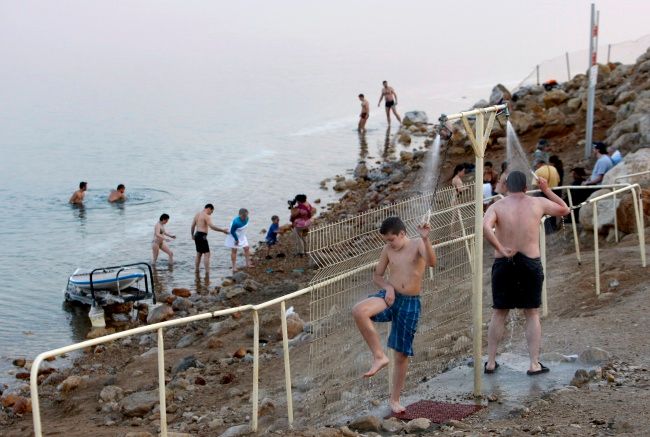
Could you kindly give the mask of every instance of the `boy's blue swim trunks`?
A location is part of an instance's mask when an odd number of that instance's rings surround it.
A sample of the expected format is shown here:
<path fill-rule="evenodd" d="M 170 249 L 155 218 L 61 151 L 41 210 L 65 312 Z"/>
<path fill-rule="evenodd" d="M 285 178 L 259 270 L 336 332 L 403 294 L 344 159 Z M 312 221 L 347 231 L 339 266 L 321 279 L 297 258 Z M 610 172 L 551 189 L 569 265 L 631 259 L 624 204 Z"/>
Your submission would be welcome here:
<path fill-rule="evenodd" d="M 410 296 L 401 294 L 395 291 L 395 300 L 391 306 L 371 318 L 374 322 L 392 322 L 390 334 L 388 340 L 388 347 L 408 356 L 414 355 L 412 346 L 417 327 L 421 309 L 421 305 L 420 296 Z M 386 290 L 382 290 L 369 296 L 385 299 Z"/>

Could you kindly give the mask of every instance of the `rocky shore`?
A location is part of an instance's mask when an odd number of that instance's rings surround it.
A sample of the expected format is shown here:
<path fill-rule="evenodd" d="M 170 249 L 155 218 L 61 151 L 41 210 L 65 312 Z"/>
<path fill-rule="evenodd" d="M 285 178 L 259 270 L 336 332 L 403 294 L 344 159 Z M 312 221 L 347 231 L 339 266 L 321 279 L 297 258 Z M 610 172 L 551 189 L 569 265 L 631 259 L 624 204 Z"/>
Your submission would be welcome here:
<path fill-rule="evenodd" d="M 562 278 L 550 279 L 553 324 L 544 324 L 551 336 L 545 350 L 583 350 L 600 343 L 596 320 L 607 324 L 613 352 L 594 372 L 577 372 L 569 388 L 532 399 L 528 406 L 507 418 L 488 420 L 486 411 L 463 421 L 437 425 L 421 418 L 407 423 L 370 417 L 317 429 L 304 424 L 297 430 L 288 431 L 286 422 L 280 329 L 277 311 L 261 313 L 260 330 L 263 390 L 260 396 L 260 430 L 283 435 L 336 436 L 413 434 L 476 435 L 605 435 L 629 432 L 631 436 L 650 429 L 648 418 L 628 419 L 627 403 L 647 404 L 650 360 L 640 333 L 650 330 L 643 293 L 649 288 L 644 270 L 623 272 L 625 265 L 639 265 L 633 251 L 635 239 L 622 235 L 621 243 L 603 246 L 603 272 L 608 278 L 607 298 L 596 298 L 587 285 L 567 297 Z M 42 418 L 49 432 L 70 436 L 157 436 L 159 421 L 155 334 L 147 334 L 99 345 L 80 353 L 71 367 L 62 367 L 54 360 L 41 366 L 39 377 Z M 249 312 L 176 327 L 165 331 L 168 424 L 175 435 L 219 435 L 232 437 L 247 434 L 251 411 L 252 351 L 252 320 Z M 323 181 L 320 188 L 344 193 L 339 201 L 328 205 L 316 223 L 332 222 L 410 197 L 431 188 L 422 185 L 422 170 L 436 130 L 423 113 L 412 113 L 397 133 L 388 137 L 381 156 L 372 156 L 361 146 L 359 162 L 353 172 Z M 316 269 L 306 258 L 293 257 L 289 235 L 281 237 L 278 251 L 288 256 L 265 260 L 261 250 L 255 257 L 256 267 L 225 279 L 221 284 L 202 291 L 191 287 L 164 290 L 158 299 L 164 304 L 155 308 L 114 307 L 113 314 L 137 313 L 136 321 L 125 322 L 122 316 L 110 316 L 116 326 L 89 332 L 89 339 L 143 323 L 151 323 L 251 303 L 259 303 L 307 286 Z M 650 49 L 633 65 L 608 64 L 599 66 L 594 132 L 594 138 L 618 147 L 626 159 L 607 176 L 606 183 L 621 174 L 650 170 Z M 539 138 L 549 139 L 552 152 L 564 160 L 566 172 L 573 166 L 592 167 L 593 162 L 583 158 L 587 79 L 581 74 L 549 91 L 538 85 L 511 91 L 498 84 L 487 101 L 478 102 L 475 107 L 487 106 L 503 99 L 511 101 L 511 120 L 526 152 L 532 152 Z M 25 356 L 14 359 L 15 378 L 22 383 L 12 387 L 0 387 L 0 425 L 5 436 L 29 435 L 32 428 L 28 381 L 31 362 Z M 442 144 L 441 184 L 446 183 L 455 164 L 474 161 L 465 129 L 457 122 L 450 141 Z M 310 341 L 309 296 L 291 302 L 295 311 L 288 323 L 291 349 L 302 347 Z M 505 159 L 505 126 L 494 126 L 485 156 L 496 164 Z M 593 276 L 593 270 L 572 271 L 563 252 L 550 257 L 549 264 L 565 275 L 577 274 L 576 287 Z M 636 232 L 629 215 L 631 199 L 621 198 L 616 206 L 622 234 Z M 645 189 L 643 193 L 646 224 L 650 222 L 650 175 L 637 180 Z M 610 234 L 614 219 L 601 220 L 603 237 Z M 566 332 L 578 332 L 588 326 L 595 332 L 568 337 Z M 296 405 L 297 418 L 305 406 Z M 586 231 L 590 223 L 587 217 L 582 223 Z M 296 380 L 294 390 L 305 390 Z M 635 330 L 631 336 L 620 329 Z"/>

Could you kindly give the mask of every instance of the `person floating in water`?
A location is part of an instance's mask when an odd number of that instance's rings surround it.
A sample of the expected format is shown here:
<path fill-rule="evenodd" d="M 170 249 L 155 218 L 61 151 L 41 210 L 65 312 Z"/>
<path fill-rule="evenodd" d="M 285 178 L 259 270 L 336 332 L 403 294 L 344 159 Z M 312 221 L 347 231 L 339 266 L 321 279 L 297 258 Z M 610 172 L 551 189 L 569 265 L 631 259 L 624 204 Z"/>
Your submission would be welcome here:
<path fill-rule="evenodd" d="M 244 208 L 239 210 L 238 216 L 233 219 L 231 223 L 229 233 L 225 240 L 225 246 L 231 249 L 231 255 L 232 269 L 233 273 L 238 271 L 236 266 L 237 252 L 239 247 L 243 248 L 246 261 L 246 267 L 253 267 L 251 260 L 249 243 L 245 232 L 249 222 L 248 210 Z"/>
<path fill-rule="evenodd" d="M 427 222 L 418 227 L 419 238 L 411 240 L 407 237 L 405 225 L 399 217 L 389 217 L 383 221 L 379 231 L 385 244 L 380 255 L 378 264 L 373 274 L 373 282 L 383 289 L 353 306 L 352 314 L 357 325 L 373 356 L 373 362 L 369 371 L 363 377 L 371 377 L 388 365 L 389 361 L 380 342 L 380 338 L 372 322 L 392 322 L 387 346 L 395 351 L 395 365 L 389 403 L 391 410 L 395 413 L 402 413 L 405 409 L 400 404 L 400 395 L 405 383 L 409 357 L 414 355 L 412 345 L 420 314 L 420 296 L 423 277 L 426 267 L 435 267 L 436 257 L 428 238 L 431 227 Z M 390 272 L 390 280 L 383 278 L 388 268 Z"/>
<path fill-rule="evenodd" d="M 112 190 L 110 194 L 109 193 L 108 201 L 112 203 L 117 202 L 126 201 L 125 188 L 124 184 L 119 184 L 116 189 L 117 190 Z"/>
<path fill-rule="evenodd" d="M 173 265 L 173 253 L 167 245 L 166 242 L 177 237 L 166 232 L 165 226 L 169 221 L 169 214 L 163 213 L 160 217 L 154 228 L 154 237 L 152 242 L 153 262 L 155 266 L 160 251 L 162 251 L 168 255 L 168 263 Z"/>
<path fill-rule="evenodd" d="M 83 181 L 79 183 L 79 189 L 74 192 L 69 200 L 69 203 L 72 204 L 78 205 L 82 205 L 84 200 L 87 189 L 87 182 Z"/>
<path fill-rule="evenodd" d="M 385 106 L 388 125 L 392 124 L 391 123 L 390 116 L 391 109 L 399 123 L 401 123 L 401 119 L 395 108 L 397 105 L 397 95 L 394 89 L 388 85 L 387 81 L 382 81 L 383 87 L 381 91 L 381 95 L 377 106 L 379 107 L 382 100 L 385 100 Z"/>
<path fill-rule="evenodd" d="M 506 182 L 509 195 L 496 202 L 487 209 L 483 223 L 485 238 L 495 248 L 492 276 L 493 315 L 488 328 L 488 359 L 484 366 L 484 372 L 488 374 L 494 373 L 499 366 L 496 360 L 497 346 L 504 333 L 505 322 L 510 309 L 523 308 L 526 319 L 526 333 L 530 362 L 527 374 L 532 376 L 550 371 L 539 360 L 541 341 L 541 328 L 539 311 L 544 274 L 540 258 L 539 231 L 541 218 L 545 215 L 556 217 L 568 215 L 570 211 L 565 202 L 550 189 L 547 180 L 540 176 L 538 183 L 542 193 L 547 197 L 534 197 L 526 195 L 527 186 L 526 175 L 519 171 L 513 171 L 508 174 Z"/>
<path fill-rule="evenodd" d="M 220 228 L 212 224 L 211 216 L 214 211 L 214 206 L 211 204 L 206 204 L 203 211 L 197 213 L 194 218 L 191 227 L 191 231 L 192 239 L 194 240 L 196 249 L 195 270 L 199 272 L 201 259 L 203 258 L 205 272 L 207 277 L 209 275 L 210 263 L 210 250 L 207 238 L 209 228 L 228 235 L 228 230 L 224 228 Z"/>
<path fill-rule="evenodd" d="M 365 98 L 364 94 L 359 94 L 358 97 L 361 102 L 361 110 L 360 117 L 358 125 L 358 132 L 365 132 L 366 130 L 365 126 L 367 121 L 369 117 L 369 101 Z"/>

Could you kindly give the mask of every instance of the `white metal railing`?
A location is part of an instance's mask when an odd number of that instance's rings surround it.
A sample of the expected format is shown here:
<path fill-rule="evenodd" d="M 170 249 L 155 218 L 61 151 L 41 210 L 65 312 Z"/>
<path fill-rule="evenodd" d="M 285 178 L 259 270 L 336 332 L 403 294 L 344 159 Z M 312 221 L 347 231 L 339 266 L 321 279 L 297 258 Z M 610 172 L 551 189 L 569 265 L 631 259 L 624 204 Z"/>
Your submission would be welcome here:
<path fill-rule="evenodd" d="M 628 179 L 634 177 L 650 174 L 650 170 L 646 170 L 648 171 L 645 171 L 629 174 L 619 176 L 614 179 L 615 182 L 617 182 L 624 179 Z"/>

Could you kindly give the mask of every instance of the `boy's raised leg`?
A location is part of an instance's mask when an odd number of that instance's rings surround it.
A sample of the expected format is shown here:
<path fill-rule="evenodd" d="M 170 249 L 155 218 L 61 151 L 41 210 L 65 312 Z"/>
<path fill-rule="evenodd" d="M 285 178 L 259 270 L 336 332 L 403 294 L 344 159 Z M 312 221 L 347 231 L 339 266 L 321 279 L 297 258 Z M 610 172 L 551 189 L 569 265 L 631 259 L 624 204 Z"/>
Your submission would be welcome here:
<path fill-rule="evenodd" d="M 394 354 L 394 360 L 393 385 L 390 396 L 389 403 L 391 410 L 395 413 L 401 413 L 405 411 L 405 408 L 400 403 L 400 394 L 404 387 L 405 379 L 407 374 L 409 357 L 403 353 L 395 351 Z"/>
<path fill-rule="evenodd" d="M 382 299 L 378 297 L 371 297 L 360 302 L 353 308 L 352 313 L 356 324 L 364 339 L 368 345 L 373 355 L 373 363 L 369 371 L 362 376 L 366 377 L 370 377 L 376 374 L 380 370 L 388 365 L 389 359 L 384 352 L 381 344 L 379 335 L 375 328 L 371 317 L 381 312 L 387 308 L 386 302 Z"/>

